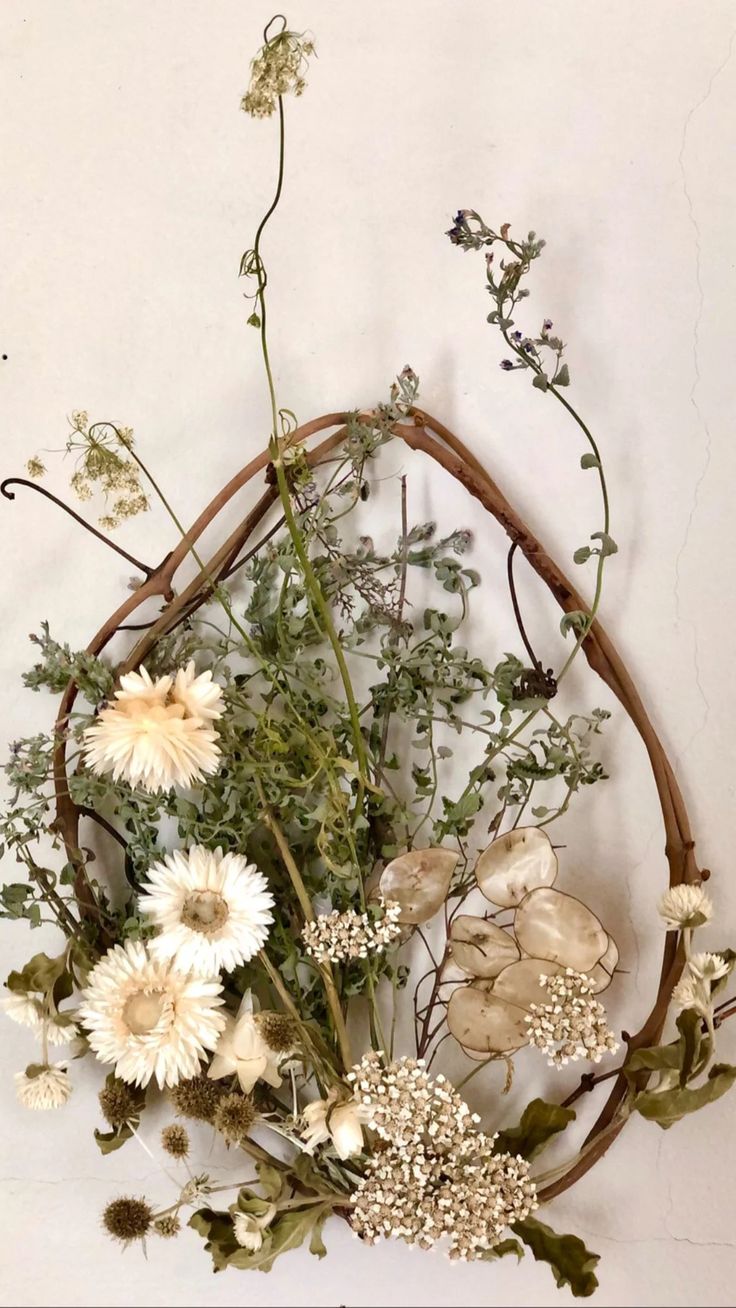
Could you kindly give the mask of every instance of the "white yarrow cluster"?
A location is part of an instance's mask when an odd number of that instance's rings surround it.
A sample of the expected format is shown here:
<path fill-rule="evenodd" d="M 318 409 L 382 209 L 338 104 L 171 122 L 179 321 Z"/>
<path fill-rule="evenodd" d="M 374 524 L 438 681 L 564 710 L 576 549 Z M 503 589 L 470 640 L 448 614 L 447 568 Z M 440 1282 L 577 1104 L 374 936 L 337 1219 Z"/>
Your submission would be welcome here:
<path fill-rule="evenodd" d="M 115 702 L 100 711 L 94 723 L 84 732 L 84 750 L 87 765 L 98 774 L 110 773 L 115 781 L 122 780 L 151 793 L 170 790 L 176 786 L 187 787 L 218 770 L 220 752 L 212 722 L 222 715 L 222 692 L 209 671 L 196 675 L 194 661 L 185 668 L 153 681 L 144 667 L 121 678 L 120 688 L 115 694 Z"/>
<path fill-rule="evenodd" d="M 425 1248 L 446 1237 L 451 1258 L 474 1259 L 498 1241 L 507 1225 L 525 1219 L 537 1206 L 535 1185 L 529 1176 L 529 1164 L 520 1157 L 493 1152 L 494 1139 L 477 1131 L 478 1118 L 444 1077 L 429 1078 L 422 1060 L 402 1059 L 384 1069 L 377 1053 L 370 1053 L 350 1075 L 355 1095 L 370 1125 L 386 1143 L 386 1147 L 375 1154 L 355 1191 L 351 1223 L 355 1232 L 368 1243 L 393 1236 Z"/>
<path fill-rule="evenodd" d="M 402 927 L 399 922 L 401 908 L 398 903 L 385 903 L 383 917 L 374 921 L 368 912 L 358 913 L 352 909 L 341 912 L 335 909 L 305 924 L 302 933 L 307 953 L 321 963 L 330 962 L 343 962 L 354 959 L 367 957 L 369 952 L 381 952 L 401 934 Z"/>
<path fill-rule="evenodd" d="M 532 1004 L 526 1019 L 530 1044 L 547 1054 L 550 1066 L 561 1067 L 572 1061 L 584 1058 L 597 1064 L 606 1053 L 615 1051 L 620 1047 L 608 1025 L 604 1008 L 594 995 L 590 979 L 568 967 L 564 972 L 554 976 L 539 976 L 540 983 L 550 996 L 549 1004 Z"/>
<path fill-rule="evenodd" d="M 669 889 L 661 898 L 658 905 L 658 910 L 664 921 L 667 930 L 693 929 L 703 925 L 712 918 L 713 910 L 712 902 L 700 884 L 679 884 Z"/>

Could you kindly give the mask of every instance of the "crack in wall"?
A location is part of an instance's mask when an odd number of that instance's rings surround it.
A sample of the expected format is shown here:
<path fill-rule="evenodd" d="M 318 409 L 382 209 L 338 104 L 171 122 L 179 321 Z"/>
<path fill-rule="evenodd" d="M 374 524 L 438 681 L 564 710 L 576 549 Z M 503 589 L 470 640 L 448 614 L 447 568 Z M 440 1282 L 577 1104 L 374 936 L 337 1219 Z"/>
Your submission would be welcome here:
<path fill-rule="evenodd" d="M 726 54 L 711 75 L 704 93 L 687 114 L 683 126 L 678 161 L 683 193 L 694 238 L 695 262 L 695 278 L 697 293 L 696 313 L 693 328 L 693 379 L 688 398 L 704 440 L 703 464 L 694 484 L 692 502 L 683 537 L 675 562 L 675 585 L 674 590 L 676 622 L 680 628 L 684 620 L 691 629 L 695 680 L 703 705 L 702 720 L 681 750 L 678 757 L 679 762 L 705 728 L 709 719 L 710 705 L 702 680 L 697 622 L 692 619 L 683 619 L 681 597 L 681 566 L 689 541 L 694 521 L 700 505 L 701 491 L 709 472 L 712 459 L 712 436 L 707 418 L 697 398 L 702 380 L 700 365 L 701 353 L 700 331 L 704 315 L 705 293 L 702 278 L 702 244 L 693 195 L 690 189 L 685 162 L 689 134 L 694 118 L 710 99 L 716 82 L 728 66 L 732 58 L 736 41 L 736 27 L 731 33 Z"/>

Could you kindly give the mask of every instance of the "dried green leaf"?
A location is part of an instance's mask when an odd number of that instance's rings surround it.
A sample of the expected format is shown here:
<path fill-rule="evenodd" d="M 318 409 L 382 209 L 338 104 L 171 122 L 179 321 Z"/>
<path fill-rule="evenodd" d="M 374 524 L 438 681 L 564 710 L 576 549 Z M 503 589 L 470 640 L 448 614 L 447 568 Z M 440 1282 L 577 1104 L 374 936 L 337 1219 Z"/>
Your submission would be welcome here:
<path fill-rule="evenodd" d="M 559 1235 L 553 1229 L 531 1216 L 523 1221 L 513 1224 L 511 1228 L 531 1250 L 536 1261 L 545 1261 L 550 1265 L 558 1288 L 569 1285 L 575 1297 L 590 1297 L 598 1287 L 598 1281 L 593 1271 L 599 1260 L 599 1256 L 589 1251 L 581 1239 L 571 1234 Z"/>
<path fill-rule="evenodd" d="M 558 1135 L 576 1118 L 575 1110 L 536 1098 L 526 1106 L 518 1126 L 506 1130 L 499 1133 L 494 1144 L 494 1153 L 508 1152 L 513 1155 L 519 1154 L 527 1160 L 532 1160 Z"/>

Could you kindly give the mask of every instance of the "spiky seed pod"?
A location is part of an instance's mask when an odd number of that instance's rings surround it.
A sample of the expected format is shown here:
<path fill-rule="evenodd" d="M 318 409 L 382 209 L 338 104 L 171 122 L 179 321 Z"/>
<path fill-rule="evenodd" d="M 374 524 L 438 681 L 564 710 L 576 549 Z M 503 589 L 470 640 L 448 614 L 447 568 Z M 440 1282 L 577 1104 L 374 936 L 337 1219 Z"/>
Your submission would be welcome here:
<path fill-rule="evenodd" d="M 259 1031 L 270 1048 L 275 1052 L 286 1053 L 293 1049 L 299 1038 L 299 1028 L 295 1019 L 286 1014 L 269 1011 L 258 1013 L 257 1020 Z"/>
<path fill-rule="evenodd" d="M 116 1077 L 112 1076 L 107 1078 L 107 1082 L 99 1094 L 99 1102 L 102 1114 L 108 1124 L 114 1128 L 120 1127 L 130 1120 L 138 1117 L 140 1113 L 140 1091 Z"/>
<path fill-rule="evenodd" d="M 132 1197 L 121 1197 L 108 1204 L 103 1213 L 103 1225 L 110 1236 L 124 1243 L 139 1239 L 143 1239 L 151 1227 L 154 1213 L 145 1199 Z"/>
<path fill-rule="evenodd" d="M 228 1144 L 239 1145 L 246 1139 L 255 1121 L 256 1111 L 251 1098 L 238 1093 L 231 1093 L 222 1098 L 216 1110 L 213 1123 L 215 1127 L 222 1135 Z"/>
<path fill-rule="evenodd" d="M 170 1090 L 170 1097 L 179 1115 L 195 1120 L 199 1120 L 211 1123 L 222 1095 L 222 1088 L 215 1082 L 202 1074 L 193 1078 L 182 1081 Z"/>
<path fill-rule="evenodd" d="M 153 1226 L 154 1232 L 163 1238 L 172 1238 L 179 1234 L 181 1227 L 180 1219 L 175 1214 L 170 1214 L 159 1218 L 154 1221 Z"/>
<path fill-rule="evenodd" d="M 182 1159 L 188 1156 L 190 1145 L 189 1135 L 185 1127 L 177 1123 L 173 1123 L 164 1128 L 161 1133 L 161 1143 L 164 1150 L 176 1159 Z"/>

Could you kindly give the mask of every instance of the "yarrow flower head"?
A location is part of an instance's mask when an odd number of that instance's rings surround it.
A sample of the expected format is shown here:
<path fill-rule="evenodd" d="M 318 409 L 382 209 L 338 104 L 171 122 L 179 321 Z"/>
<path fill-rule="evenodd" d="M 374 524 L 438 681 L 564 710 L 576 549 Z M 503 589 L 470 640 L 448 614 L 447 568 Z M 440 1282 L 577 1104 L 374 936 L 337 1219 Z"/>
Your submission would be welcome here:
<path fill-rule="evenodd" d="M 658 909 L 664 921 L 667 930 L 693 929 L 703 925 L 712 918 L 713 908 L 712 902 L 701 885 L 689 884 L 680 884 L 670 888 L 660 899 Z"/>
<path fill-rule="evenodd" d="M 381 952 L 401 934 L 402 928 L 399 922 L 402 907 L 396 903 L 383 904 L 383 915 L 377 919 L 368 912 L 358 913 L 352 909 L 341 912 L 335 909 L 305 924 L 302 933 L 307 953 L 319 962 L 343 962 L 350 959 L 367 957 L 369 952 Z"/>
<path fill-rule="evenodd" d="M 494 1139 L 477 1131 L 478 1119 L 444 1077 L 430 1079 L 421 1060 L 402 1059 L 383 1068 L 377 1053 L 368 1054 L 349 1076 L 355 1085 L 355 1097 L 366 1110 L 369 1124 L 387 1144 L 373 1155 L 355 1191 L 351 1222 L 354 1230 L 369 1244 L 382 1237 L 398 1237 L 425 1248 L 448 1236 L 451 1258 L 475 1258 L 499 1239 L 505 1227 L 528 1216 L 537 1205 L 535 1186 L 529 1176 L 529 1164 L 524 1159 L 494 1152 Z"/>
<path fill-rule="evenodd" d="M 598 1064 L 606 1052 L 614 1052 L 620 1047 L 607 1023 L 604 1006 L 595 998 L 589 977 L 568 968 L 555 976 L 539 976 L 540 985 L 549 993 L 551 1002 L 547 1004 L 532 1004 L 526 1019 L 529 1029 L 529 1044 L 547 1053 L 550 1066 L 561 1067 L 572 1061 L 584 1058 Z"/>
<path fill-rule="evenodd" d="M 248 90 L 242 98 L 241 108 L 253 117 L 259 118 L 272 116 L 279 98 L 289 92 L 299 97 L 305 88 L 305 75 L 308 59 L 314 52 L 314 44 L 310 36 L 285 30 L 268 39 L 251 65 L 251 78 Z"/>
<path fill-rule="evenodd" d="M 196 1075 L 205 1052 L 214 1048 L 226 1022 L 219 1009 L 223 1002 L 219 979 L 177 969 L 151 956 L 143 943 L 128 941 L 109 950 L 91 971 L 80 1011 L 80 1019 L 87 1030 L 90 1045 L 102 1063 L 114 1063 L 117 1076 L 127 1082 L 144 1086 L 154 1078 L 160 1087 L 176 1085 L 179 1080 Z"/>
<path fill-rule="evenodd" d="M 219 849 L 211 851 L 202 846 L 194 846 L 186 851 L 176 851 L 149 868 L 139 901 L 139 909 L 161 933 L 149 942 L 150 952 L 157 958 L 175 960 L 179 966 L 208 972 L 230 971 L 251 959 L 263 946 L 273 919 L 272 910 L 274 901 L 264 876 L 241 855 Z"/>
<path fill-rule="evenodd" d="M 16 1095 L 19 1101 L 24 1107 L 34 1110 L 49 1110 L 64 1106 L 73 1091 L 64 1063 L 51 1065 L 30 1065 L 25 1072 L 15 1074 Z"/>
<path fill-rule="evenodd" d="M 98 774 L 111 773 L 114 781 L 125 780 L 132 786 L 154 793 L 180 786 L 187 787 L 218 770 L 220 750 L 211 721 L 221 716 L 221 690 L 208 670 L 198 676 L 192 661 L 174 677 L 166 676 L 153 681 L 144 667 L 121 678 L 120 688 L 115 694 L 115 703 L 101 710 L 95 722 L 84 733 L 84 747 L 87 765 Z"/>

